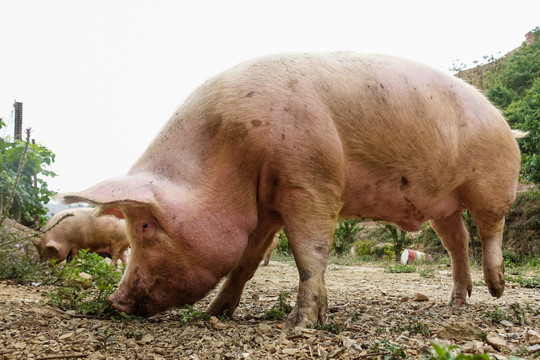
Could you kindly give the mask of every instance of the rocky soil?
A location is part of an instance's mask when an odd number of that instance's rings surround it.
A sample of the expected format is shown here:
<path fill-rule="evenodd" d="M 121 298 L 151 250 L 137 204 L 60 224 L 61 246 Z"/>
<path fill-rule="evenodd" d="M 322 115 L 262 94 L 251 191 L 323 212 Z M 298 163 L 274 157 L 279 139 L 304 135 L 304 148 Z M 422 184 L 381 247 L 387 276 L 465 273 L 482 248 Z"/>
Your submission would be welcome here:
<path fill-rule="evenodd" d="M 156 316 L 144 322 L 134 321 L 116 321 L 81 316 L 44 305 L 47 287 L 0 282 L 0 359 L 292 359 L 376 359 L 389 358 L 390 352 L 403 353 L 413 359 L 421 359 L 432 342 L 445 345 L 456 344 L 469 353 L 489 353 L 492 359 L 504 359 L 514 355 L 531 360 L 540 349 L 540 293 L 538 289 L 520 288 L 518 284 L 509 284 L 501 300 L 492 298 L 481 280 L 481 271 L 475 270 L 473 274 L 474 290 L 467 306 L 457 307 L 448 305 L 448 295 L 452 284 L 449 267 L 433 265 L 425 271 L 430 277 L 420 276 L 419 272 L 402 274 L 385 273 L 384 268 L 376 265 L 352 266 L 329 265 L 326 280 L 329 297 L 329 311 L 326 329 L 284 329 L 281 321 L 264 319 L 264 314 L 278 303 L 278 293 L 289 292 L 288 303 L 294 303 L 298 278 L 295 267 L 289 263 L 271 261 L 269 266 L 260 268 L 245 289 L 243 298 L 233 318 L 226 321 L 214 317 L 207 321 L 199 320 L 184 325 L 177 313 L 170 311 Z M 197 311 L 204 309 L 214 294 L 210 295 L 194 307 Z"/>

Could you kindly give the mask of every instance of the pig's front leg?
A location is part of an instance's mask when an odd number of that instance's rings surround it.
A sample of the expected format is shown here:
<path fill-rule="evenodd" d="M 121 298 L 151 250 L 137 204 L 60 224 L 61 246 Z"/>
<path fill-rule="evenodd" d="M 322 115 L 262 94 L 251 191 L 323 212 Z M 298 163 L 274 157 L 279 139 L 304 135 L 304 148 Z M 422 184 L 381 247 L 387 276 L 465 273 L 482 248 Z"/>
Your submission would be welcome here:
<path fill-rule="evenodd" d="M 275 226 L 270 229 L 266 226 L 259 225 L 255 231 L 250 235 L 247 247 L 237 266 L 229 273 L 218 294 L 206 310 L 208 314 L 217 316 L 222 315 L 232 316 L 239 303 L 245 283 L 253 276 L 268 248 L 271 245 L 275 232 L 279 228 Z"/>
<path fill-rule="evenodd" d="M 309 193 L 298 196 L 293 195 L 289 197 L 296 202 L 284 213 L 289 215 L 284 216 L 285 226 L 291 247 L 299 273 L 299 284 L 296 305 L 286 321 L 286 326 L 290 328 L 296 326 L 305 327 L 317 322 L 324 323 L 326 319 L 327 303 L 327 293 L 325 287 L 324 275 L 330 248 L 341 203 L 338 197 L 329 196 L 321 199 L 321 194 Z"/>

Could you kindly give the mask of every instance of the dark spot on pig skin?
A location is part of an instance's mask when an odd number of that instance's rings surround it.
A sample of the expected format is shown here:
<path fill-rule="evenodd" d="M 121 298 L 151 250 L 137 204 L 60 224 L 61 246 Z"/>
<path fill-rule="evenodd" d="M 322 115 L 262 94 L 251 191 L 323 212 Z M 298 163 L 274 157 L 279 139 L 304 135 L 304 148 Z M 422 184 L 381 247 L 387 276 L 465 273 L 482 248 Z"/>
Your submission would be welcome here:
<path fill-rule="evenodd" d="M 219 114 L 214 117 L 210 118 L 207 119 L 205 126 L 204 132 L 209 138 L 213 138 L 217 135 L 221 128 L 222 127 L 223 119 L 221 114 Z"/>
<path fill-rule="evenodd" d="M 244 123 L 239 121 L 235 121 L 227 124 L 225 125 L 227 139 L 234 142 L 239 140 L 247 136 L 248 131 Z"/>
<path fill-rule="evenodd" d="M 252 120 L 252 122 L 251 122 L 254 127 L 257 127 L 261 125 L 262 123 L 262 121 L 258 120 Z"/>
<path fill-rule="evenodd" d="M 286 137 L 285 134 L 282 134 L 281 139 L 284 140 L 285 140 Z"/>
<path fill-rule="evenodd" d="M 254 91 L 250 91 L 247 95 L 246 93 L 246 97 L 251 97 L 256 93 Z"/>
<path fill-rule="evenodd" d="M 401 179 L 401 184 L 400 189 L 402 190 L 406 188 L 409 184 L 409 183 L 408 179 L 404 176 L 402 176 Z"/>
<path fill-rule="evenodd" d="M 312 273 L 308 270 L 300 268 L 298 268 L 300 280 L 302 281 L 306 281 L 312 277 Z"/>

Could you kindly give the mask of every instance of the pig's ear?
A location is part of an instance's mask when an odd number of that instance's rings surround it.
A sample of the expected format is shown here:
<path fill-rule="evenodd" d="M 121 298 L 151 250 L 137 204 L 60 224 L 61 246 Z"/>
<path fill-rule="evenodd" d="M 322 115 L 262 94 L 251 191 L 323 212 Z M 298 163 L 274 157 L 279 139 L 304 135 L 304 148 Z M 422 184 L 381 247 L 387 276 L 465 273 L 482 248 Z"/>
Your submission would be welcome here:
<path fill-rule="evenodd" d="M 55 253 L 58 253 L 60 250 L 60 244 L 54 240 L 49 240 L 51 241 L 47 242 L 46 246 L 45 246 L 47 249 L 54 250 Z"/>
<path fill-rule="evenodd" d="M 67 193 L 54 196 L 58 200 L 68 204 L 80 202 L 84 202 L 99 205 L 96 209 L 95 215 L 99 216 L 108 214 L 113 215 L 119 218 L 124 218 L 124 214 L 122 210 L 125 206 L 149 206 L 155 212 L 161 212 L 162 210 L 156 198 L 156 193 L 163 190 L 163 186 L 157 179 L 127 175 L 129 176 L 118 177 L 106 180 L 86 190 L 76 193 Z"/>
<path fill-rule="evenodd" d="M 119 207 L 117 206 L 109 206 L 105 205 L 103 206 L 99 206 L 94 213 L 96 217 L 107 215 L 111 215 L 116 217 L 120 219 L 124 219 L 125 218 L 123 213 Z"/>
<path fill-rule="evenodd" d="M 107 208 L 114 204 L 127 203 L 125 202 L 147 204 L 155 202 L 154 186 L 152 181 L 133 176 L 124 176 L 106 180 L 86 190 L 80 192 L 59 194 L 55 196 L 55 199 L 67 204 L 83 202 L 99 205 L 108 205 Z"/>

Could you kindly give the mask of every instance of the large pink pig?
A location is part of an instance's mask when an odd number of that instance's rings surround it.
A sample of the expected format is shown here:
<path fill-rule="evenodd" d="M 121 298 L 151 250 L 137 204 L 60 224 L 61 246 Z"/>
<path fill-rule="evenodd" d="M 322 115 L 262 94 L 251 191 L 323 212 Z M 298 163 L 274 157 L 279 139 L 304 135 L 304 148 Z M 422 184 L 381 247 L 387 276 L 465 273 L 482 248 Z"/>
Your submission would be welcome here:
<path fill-rule="evenodd" d="M 173 306 L 195 303 L 227 275 L 227 279 L 207 310 L 211 314 L 234 313 L 246 281 L 253 275 L 278 229 L 285 226 L 300 278 L 296 304 L 286 323 L 290 327 L 325 320 L 327 305 L 324 275 L 337 217 L 364 217 L 393 222 L 406 230 L 415 231 L 428 219 L 451 255 L 454 286 L 450 297 L 457 303 L 464 303 L 472 288 L 468 259 L 468 238 L 460 213 L 470 208 L 482 238 L 484 279 L 492 296 L 501 297 L 504 287 L 501 245 L 505 213 L 514 200 L 521 156 L 512 132 L 501 114 L 476 89 L 449 75 L 417 63 L 387 56 L 334 53 L 282 55 L 257 59 L 235 67 L 204 83 L 185 101 L 126 176 L 110 179 L 80 193 L 64 194 L 65 202 L 84 201 L 100 205 L 102 213 L 113 213 L 127 220 L 132 248 L 132 258 L 117 291 L 107 299 L 114 308 L 132 314 L 151 315 Z"/>

